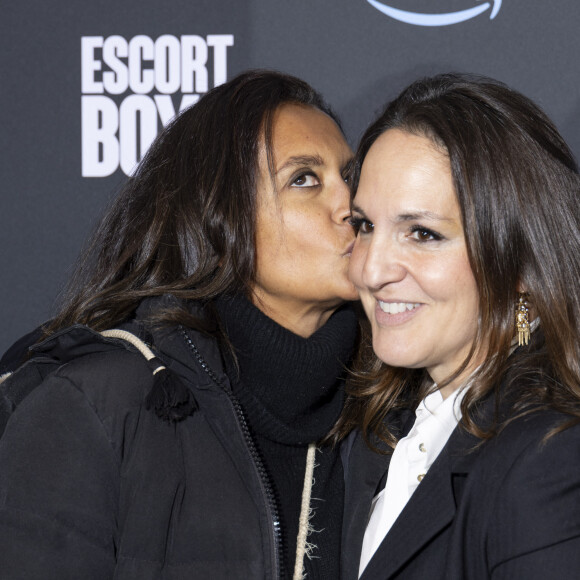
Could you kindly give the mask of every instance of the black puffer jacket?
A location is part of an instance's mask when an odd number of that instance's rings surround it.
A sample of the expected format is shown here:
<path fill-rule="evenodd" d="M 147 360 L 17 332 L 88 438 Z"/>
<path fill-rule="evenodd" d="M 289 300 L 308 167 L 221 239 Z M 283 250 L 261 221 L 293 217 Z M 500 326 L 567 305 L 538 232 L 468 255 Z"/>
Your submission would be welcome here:
<path fill-rule="evenodd" d="M 192 388 L 199 409 L 180 423 L 163 421 L 143 404 L 155 380 L 145 358 L 124 341 L 104 338 L 86 327 L 77 326 L 52 336 L 36 350 L 64 364 L 32 392 L 16 409 L 0 442 L 0 576 L 5 579 L 84 580 L 113 578 L 126 580 L 169 579 L 279 579 L 280 559 L 277 532 L 278 526 L 275 503 L 239 405 L 230 388 L 216 340 L 190 330 L 155 331 L 148 337 L 170 371 Z"/>

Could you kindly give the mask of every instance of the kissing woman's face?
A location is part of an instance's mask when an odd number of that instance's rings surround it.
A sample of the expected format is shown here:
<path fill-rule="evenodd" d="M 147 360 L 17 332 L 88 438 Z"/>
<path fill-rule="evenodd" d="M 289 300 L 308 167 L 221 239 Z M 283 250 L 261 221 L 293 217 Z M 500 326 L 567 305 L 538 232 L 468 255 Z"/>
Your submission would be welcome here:
<path fill-rule="evenodd" d="M 352 153 L 336 123 L 324 113 L 315 108 L 287 103 L 277 110 L 274 117 L 272 140 L 274 176 L 270 175 L 264 142 L 259 155 L 259 175 L 257 199 L 256 254 L 257 272 L 254 290 L 256 305 L 274 320 L 298 334 L 308 336 L 324 323 L 333 311 L 345 301 L 357 299 L 357 292 L 348 277 L 348 267 L 354 234 L 350 223 L 349 188 L 344 179 L 347 166 L 352 157 Z"/>

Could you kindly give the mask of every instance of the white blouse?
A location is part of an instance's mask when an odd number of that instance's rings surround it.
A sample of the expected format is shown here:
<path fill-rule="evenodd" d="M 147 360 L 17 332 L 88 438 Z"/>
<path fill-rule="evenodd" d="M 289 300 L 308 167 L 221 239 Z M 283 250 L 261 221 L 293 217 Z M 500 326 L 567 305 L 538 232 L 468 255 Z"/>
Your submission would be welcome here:
<path fill-rule="evenodd" d="M 463 388 L 456 391 L 444 400 L 439 390 L 428 395 L 419 405 L 416 410 L 416 420 L 409 434 L 398 441 L 391 459 L 385 488 L 376 495 L 372 502 L 369 519 L 364 538 L 359 568 L 360 577 L 374 553 L 404 508 L 410 498 L 446 443 L 461 418 L 461 401 L 467 389 Z"/>

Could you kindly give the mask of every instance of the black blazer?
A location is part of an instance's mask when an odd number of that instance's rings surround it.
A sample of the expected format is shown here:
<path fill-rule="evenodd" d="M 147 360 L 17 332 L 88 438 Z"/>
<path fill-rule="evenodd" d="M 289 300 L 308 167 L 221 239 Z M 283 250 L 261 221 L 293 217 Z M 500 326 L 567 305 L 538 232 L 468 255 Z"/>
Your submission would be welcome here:
<path fill-rule="evenodd" d="M 542 445 L 544 434 L 567 417 L 554 412 L 538 411 L 532 415 L 512 422 L 498 436 L 474 449 L 478 440 L 457 428 L 368 564 L 360 580 L 414 579 L 477 580 L 543 580 L 580 578 L 580 426 L 572 427 L 554 436 Z M 346 491 L 342 554 L 343 580 L 355 580 L 358 576 L 360 553 L 372 498 L 377 492 L 377 485 L 388 469 L 391 455 L 380 455 L 370 450 L 358 434 L 347 440 L 343 454 L 346 464 Z M 407 424 L 402 433 L 408 432 L 415 417 L 399 419 Z"/>

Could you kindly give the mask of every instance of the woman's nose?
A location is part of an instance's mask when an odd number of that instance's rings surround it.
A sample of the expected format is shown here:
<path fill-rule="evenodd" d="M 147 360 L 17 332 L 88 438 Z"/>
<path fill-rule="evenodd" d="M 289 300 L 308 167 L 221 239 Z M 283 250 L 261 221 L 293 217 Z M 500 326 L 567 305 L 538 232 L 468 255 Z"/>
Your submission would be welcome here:
<path fill-rule="evenodd" d="M 368 288 L 373 290 L 377 290 L 389 284 L 392 284 L 403 280 L 406 274 L 406 270 L 399 257 L 395 245 L 379 237 L 376 237 L 367 245 L 362 266 L 361 278 L 364 285 Z"/>
<path fill-rule="evenodd" d="M 351 216 L 350 201 L 351 193 L 349 185 L 341 179 L 340 183 L 337 186 L 335 204 L 335 209 L 333 213 L 333 217 L 336 223 L 341 224 L 347 222 Z"/>

